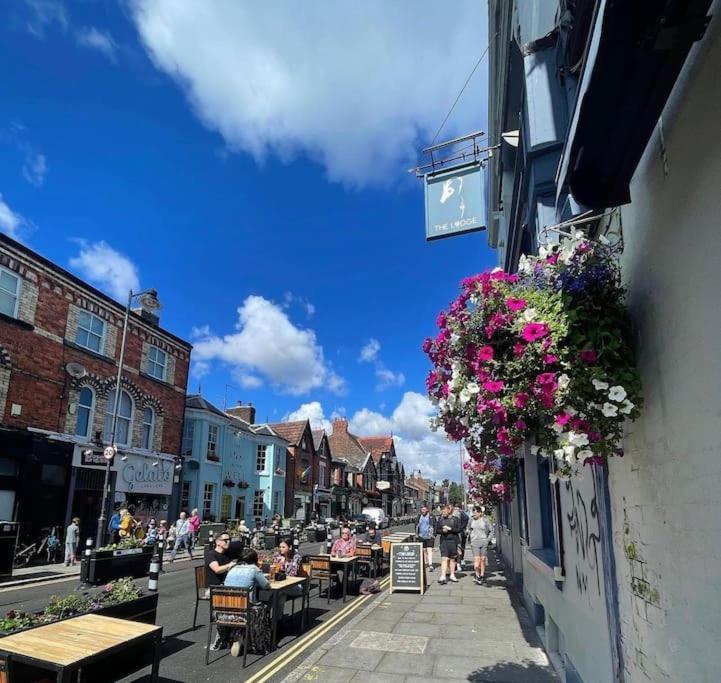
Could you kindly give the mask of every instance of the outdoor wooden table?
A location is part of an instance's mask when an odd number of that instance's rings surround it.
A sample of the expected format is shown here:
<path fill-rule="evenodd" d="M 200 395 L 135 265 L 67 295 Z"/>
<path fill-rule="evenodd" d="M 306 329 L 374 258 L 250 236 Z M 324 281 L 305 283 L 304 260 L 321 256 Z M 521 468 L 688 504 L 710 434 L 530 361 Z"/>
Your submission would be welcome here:
<path fill-rule="evenodd" d="M 270 581 L 271 605 L 272 613 L 271 617 L 272 639 L 272 650 L 276 649 L 277 641 L 277 627 L 279 619 L 280 601 L 280 594 L 295 586 L 303 585 L 303 591 L 301 607 L 301 630 L 305 630 L 307 609 L 307 585 L 308 581 L 307 577 L 288 577 L 282 581 Z"/>
<path fill-rule="evenodd" d="M 343 570 L 343 602 L 346 603 L 347 593 L 348 577 L 349 571 L 352 567 L 354 579 L 356 579 L 357 563 L 357 556 L 343 557 L 336 557 L 331 555 L 331 566 L 340 566 Z"/>
<path fill-rule="evenodd" d="M 88 614 L 35 628 L 0 639 L 0 652 L 13 662 L 21 662 L 56 672 L 56 681 L 64 683 L 71 680 L 73 673 L 92 663 L 109 656 L 118 654 L 136 645 L 146 642 L 154 647 L 151 681 L 158 681 L 162 636 L 162 627 L 99 615 Z"/>
<path fill-rule="evenodd" d="M 391 544 L 396 543 L 401 543 L 406 542 L 414 536 L 410 533 L 395 533 L 382 538 L 382 545 L 384 554 L 388 554 L 390 552 L 390 548 Z"/>

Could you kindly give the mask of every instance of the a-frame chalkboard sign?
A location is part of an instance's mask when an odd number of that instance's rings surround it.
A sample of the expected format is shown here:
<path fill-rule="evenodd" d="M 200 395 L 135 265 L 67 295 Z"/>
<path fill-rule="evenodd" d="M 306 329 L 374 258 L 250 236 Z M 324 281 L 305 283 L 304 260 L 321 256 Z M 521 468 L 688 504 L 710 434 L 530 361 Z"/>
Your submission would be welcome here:
<path fill-rule="evenodd" d="M 423 553 L 423 543 L 409 542 L 407 543 L 393 543 L 390 548 L 390 593 L 397 591 L 417 591 L 423 594 L 427 587 Z"/>

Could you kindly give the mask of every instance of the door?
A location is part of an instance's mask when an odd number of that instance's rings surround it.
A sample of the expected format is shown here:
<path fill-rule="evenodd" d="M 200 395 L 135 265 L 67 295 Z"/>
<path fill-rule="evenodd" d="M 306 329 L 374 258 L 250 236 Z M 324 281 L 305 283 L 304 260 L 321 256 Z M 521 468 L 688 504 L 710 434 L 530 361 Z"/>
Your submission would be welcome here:
<path fill-rule="evenodd" d="M 239 519 L 245 519 L 245 496 L 236 498 L 235 509 L 235 518 Z"/>

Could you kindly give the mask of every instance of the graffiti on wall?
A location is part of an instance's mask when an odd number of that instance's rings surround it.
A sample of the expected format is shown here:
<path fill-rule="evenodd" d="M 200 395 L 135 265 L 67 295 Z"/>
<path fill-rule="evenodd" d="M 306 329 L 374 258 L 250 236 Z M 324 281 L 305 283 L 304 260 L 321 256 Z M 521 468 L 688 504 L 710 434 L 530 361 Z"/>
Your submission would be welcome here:
<path fill-rule="evenodd" d="M 582 493 L 572 480 L 566 480 L 565 487 L 571 502 L 570 510 L 566 514 L 571 537 L 575 542 L 576 550 L 576 563 L 575 570 L 578 589 L 581 594 L 586 594 L 595 587 L 597 595 L 601 596 L 598 555 L 598 546 L 600 542 L 600 527 L 597 502 L 595 477 L 593 480 L 593 494 L 590 501 L 586 501 Z"/>

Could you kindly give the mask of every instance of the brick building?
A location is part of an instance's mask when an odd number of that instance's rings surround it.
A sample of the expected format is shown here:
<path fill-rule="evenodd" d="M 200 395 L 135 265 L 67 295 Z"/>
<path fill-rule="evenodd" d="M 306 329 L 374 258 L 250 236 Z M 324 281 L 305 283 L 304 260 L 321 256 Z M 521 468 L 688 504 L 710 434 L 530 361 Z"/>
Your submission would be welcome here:
<path fill-rule="evenodd" d="M 14 240 L 0 234 L 0 518 L 19 520 L 21 537 L 33 537 L 52 526 L 65 526 L 73 515 L 80 516 L 82 536 L 94 536 L 100 509 L 104 473 L 103 446 L 110 438 L 124 310 L 121 304 Z M 117 454 L 112 465 L 110 504 L 133 503 L 139 517 L 171 515 L 176 500 L 170 497 L 178 480 L 173 458 L 179 454 L 191 345 L 159 327 L 157 317 L 145 310 L 130 314 L 116 433 Z"/>

